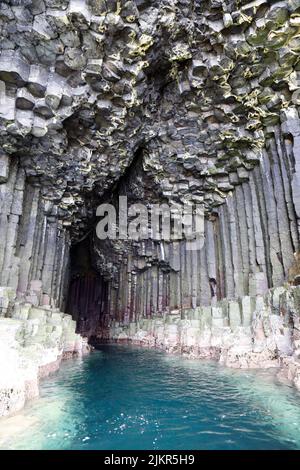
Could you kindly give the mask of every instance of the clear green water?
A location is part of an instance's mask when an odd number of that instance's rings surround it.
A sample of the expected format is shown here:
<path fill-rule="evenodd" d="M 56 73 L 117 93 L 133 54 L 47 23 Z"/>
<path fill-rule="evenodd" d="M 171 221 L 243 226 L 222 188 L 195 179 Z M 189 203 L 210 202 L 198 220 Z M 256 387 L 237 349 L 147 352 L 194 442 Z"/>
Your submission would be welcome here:
<path fill-rule="evenodd" d="M 300 394 L 289 385 L 280 383 L 273 372 L 236 371 L 224 368 L 213 362 L 193 360 L 172 356 L 156 351 L 124 346 L 103 346 L 102 349 L 81 360 L 77 359 L 64 362 L 59 372 L 44 381 L 41 387 L 41 398 L 29 403 L 21 414 L 13 418 L 18 420 L 18 429 L 1 441 L 2 448 L 25 449 L 197 449 L 300 449 Z M 10 428 L 3 420 L 0 424 L 0 435 L 2 427 Z"/>

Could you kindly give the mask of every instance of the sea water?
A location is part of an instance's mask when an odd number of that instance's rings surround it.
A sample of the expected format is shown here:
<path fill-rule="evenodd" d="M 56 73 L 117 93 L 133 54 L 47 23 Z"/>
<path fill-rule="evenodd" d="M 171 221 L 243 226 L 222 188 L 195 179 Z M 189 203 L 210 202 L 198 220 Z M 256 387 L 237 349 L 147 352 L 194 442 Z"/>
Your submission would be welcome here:
<path fill-rule="evenodd" d="M 63 362 L 60 370 L 41 382 L 41 397 L 28 403 L 23 411 L 15 416 L 0 421 L 0 447 L 7 449 L 105 449 L 109 450 L 136 449 L 194 450 L 199 449 L 300 449 L 300 394 L 289 384 L 278 381 L 276 370 L 263 371 L 235 370 L 225 368 L 213 361 L 193 360 L 156 351 L 127 346 L 104 345 L 100 349 L 81 359 L 72 359 Z"/>

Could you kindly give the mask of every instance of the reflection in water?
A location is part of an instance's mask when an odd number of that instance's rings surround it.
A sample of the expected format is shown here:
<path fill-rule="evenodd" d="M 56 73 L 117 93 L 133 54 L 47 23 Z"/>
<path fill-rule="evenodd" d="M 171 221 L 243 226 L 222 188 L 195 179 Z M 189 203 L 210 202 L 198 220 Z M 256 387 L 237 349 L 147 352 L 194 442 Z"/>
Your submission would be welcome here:
<path fill-rule="evenodd" d="M 211 361 L 191 360 L 154 351 L 125 346 L 103 346 L 101 350 L 85 358 L 66 361 L 57 373 L 43 382 L 41 389 L 41 398 L 28 404 L 24 411 L 16 416 L 0 422 L 0 448 L 25 449 L 289 449 L 300 448 L 300 394 L 292 387 L 277 381 L 275 371 L 245 371 L 226 369 Z"/>

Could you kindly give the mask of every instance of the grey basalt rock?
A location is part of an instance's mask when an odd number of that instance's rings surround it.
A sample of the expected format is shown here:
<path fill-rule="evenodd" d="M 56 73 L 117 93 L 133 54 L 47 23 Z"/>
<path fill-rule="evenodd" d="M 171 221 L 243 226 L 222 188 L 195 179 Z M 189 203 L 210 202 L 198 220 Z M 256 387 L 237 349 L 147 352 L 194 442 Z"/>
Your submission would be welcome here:
<path fill-rule="evenodd" d="M 253 306 L 248 298 L 257 294 L 265 295 L 269 288 L 284 285 L 299 248 L 300 188 L 299 181 L 300 124 L 299 111 L 299 2 L 295 0 L 273 2 L 262 0 L 193 2 L 177 0 L 153 1 L 40 0 L 16 2 L 8 0 L 1 5 L 0 106 L 0 176 L 1 234 L 3 245 L 0 250 L 1 285 L 17 287 L 19 297 L 37 306 L 41 304 L 65 308 L 70 246 L 89 237 L 93 267 L 108 283 L 105 315 L 127 324 L 180 309 L 210 308 L 223 298 L 230 300 L 224 328 L 249 328 Z M 194 255 L 188 252 L 185 239 L 175 242 L 148 240 L 142 243 L 128 240 L 100 241 L 95 234 L 95 210 L 99 203 L 115 201 L 126 193 L 130 203 L 169 203 L 181 208 L 184 203 L 203 203 L 205 211 L 205 241 L 203 249 Z M 34 291 L 31 282 L 42 281 L 41 292 Z M 219 320 L 214 311 L 215 328 Z M 297 272 L 291 281 L 296 282 Z"/>
<path fill-rule="evenodd" d="M 1 372 L 0 385 L 0 418 L 17 412 L 22 409 L 26 401 L 39 396 L 39 380 L 58 369 L 62 358 L 81 355 L 87 353 L 89 349 L 85 340 L 75 333 L 76 324 L 70 316 L 54 310 L 48 307 L 34 307 L 31 303 L 16 302 L 10 311 L 6 313 L 6 319 L 0 314 L 0 347 L 1 353 L 0 368 Z M 7 299 L 1 305 L 3 312 L 3 305 L 15 298 L 16 292 L 1 289 L 0 299 Z M 40 283 L 36 282 L 32 287 L 38 288 Z"/>
<path fill-rule="evenodd" d="M 180 318 L 178 310 L 172 311 L 163 318 L 153 315 L 152 319 L 147 318 L 127 325 L 111 320 L 107 334 L 107 338 L 117 342 L 127 342 L 152 348 L 162 349 L 169 353 L 180 353 L 191 358 L 215 358 L 222 364 L 234 368 L 255 368 L 278 367 L 283 365 L 280 375 L 284 375 L 293 382 L 295 386 L 299 388 L 299 356 L 297 330 L 297 323 L 293 323 L 292 319 L 295 306 L 294 301 L 299 295 L 299 287 L 293 287 L 270 290 L 265 296 L 243 297 L 238 300 L 241 303 L 223 300 L 214 307 L 205 307 L 194 309 L 183 310 Z M 285 310 L 285 317 L 276 313 L 277 306 Z M 241 325 L 240 320 L 241 316 L 248 319 L 246 324 Z M 230 328 L 227 323 L 227 310 L 231 320 Z"/>

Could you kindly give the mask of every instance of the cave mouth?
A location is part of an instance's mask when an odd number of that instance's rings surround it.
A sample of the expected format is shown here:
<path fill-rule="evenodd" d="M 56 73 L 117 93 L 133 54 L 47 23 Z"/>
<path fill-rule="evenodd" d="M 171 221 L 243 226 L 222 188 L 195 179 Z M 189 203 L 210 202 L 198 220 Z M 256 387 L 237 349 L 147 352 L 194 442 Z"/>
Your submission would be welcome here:
<path fill-rule="evenodd" d="M 107 309 L 108 295 L 108 282 L 93 268 L 91 249 L 91 240 L 87 236 L 85 239 L 70 247 L 70 276 L 66 310 L 76 322 L 77 326 L 77 332 L 89 338 L 97 333 L 103 326 L 104 315 Z"/>
<path fill-rule="evenodd" d="M 201 1 L 179 0 L 47 0 L 43 1 L 5 0 L 0 8 L 0 418 L 18 413 L 27 401 L 39 396 L 47 402 L 45 413 L 39 413 L 36 426 L 50 426 L 35 434 L 34 425 L 25 431 L 35 442 L 70 448 L 125 448 L 136 431 L 131 448 L 142 445 L 151 449 L 205 448 L 205 441 L 216 448 L 238 448 L 251 448 L 244 431 L 252 418 L 253 445 L 276 448 L 300 446 L 300 413 L 288 403 L 300 404 L 299 394 L 284 400 L 276 388 L 261 387 L 250 369 L 272 369 L 280 381 L 287 379 L 300 391 L 300 66 L 300 0 L 221 0 Z M 39 394 L 40 381 L 62 365 L 62 375 L 50 380 L 64 385 L 51 405 L 46 392 Z M 172 236 L 181 225 L 197 229 L 197 248 L 185 231 L 178 236 Z M 249 369 L 253 379 L 244 379 L 248 373 L 223 372 L 222 368 Z M 213 367 L 189 362 L 188 358 L 218 361 Z M 281 441 L 266 440 L 266 434 L 273 437 L 275 427 Z M 201 211 L 201 230 L 192 220 Z M 105 206 L 117 214 L 115 218 L 102 213 Z M 159 441 L 163 423 L 168 440 Z M 64 427 L 56 432 L 54 418 Z M 180 214 L 190 207 L 183 224 Z M 178 357 L 166 360 L 162 351 Z M 153 205 L 158 210 L 152 224 Z M 276 419 L 270 423 L 272 408 Z M 288 433 L 293 440 L 283 442 Z"/>

